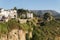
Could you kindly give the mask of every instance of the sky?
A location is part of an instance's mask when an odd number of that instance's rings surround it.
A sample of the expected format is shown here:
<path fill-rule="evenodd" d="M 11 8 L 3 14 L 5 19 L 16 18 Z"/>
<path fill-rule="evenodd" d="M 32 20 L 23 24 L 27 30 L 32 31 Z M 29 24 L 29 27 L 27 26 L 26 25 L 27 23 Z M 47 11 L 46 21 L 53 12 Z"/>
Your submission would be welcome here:
<path fill-rule="evenodd" d="M 59 12 L 60 12 L 60 0 L 0 0 L 0 8 L 9 9 L 10 9 L 15 7 L 20 8 L 32 10 L 55 10 Z"/>

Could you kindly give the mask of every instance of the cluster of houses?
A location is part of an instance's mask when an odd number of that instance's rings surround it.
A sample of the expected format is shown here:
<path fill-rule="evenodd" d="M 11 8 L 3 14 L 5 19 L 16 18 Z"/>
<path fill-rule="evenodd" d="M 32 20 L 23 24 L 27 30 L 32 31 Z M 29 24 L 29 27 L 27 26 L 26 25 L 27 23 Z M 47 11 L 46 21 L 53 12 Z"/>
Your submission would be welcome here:
<path fill-rule="evenodd" d="M 17 17 L 17 13 L 18 15 L 17 10 L 11 9 L 7 10 L 3 9 L 0 9 L 0 21 L 2 21 L 9 22 L 7 21 L 13 18 L 16 18 L 18 20 L 19 18 L 20 23 L 27 23 L 25 22 L 29 19 L 33 19 L 33 13 L 29 12 L 28 12 L 25 14 L 21 13 L 23 14 L 19 16 L 23 17 L 27 17 L 24 19 L 25 18 L 22 19 Z M 13 30 L 9 32 L 8 37 L 6 36 L 8 35 L 3 35 L 0 39 L 1 40 L 26 40 L 26 32 L 22 30 L 18 30 L 17 28 L 15 29 L 13 29 Z M 32 35 L 32 33 L 31 31 L 29 35 Z M 19 36 L 18 37 L 18 35 L 19 35 Z"/>
<path fill-rule="evenodd" d="M 17 20 L 17 10 L 12 9 L 6 10 L 2 8 L 0 8 L 0 21 L 4 21 L 8 22 L 8 20 L 12 18 L 16 18 Z M 33 18 L 33 13 L 29 12 L 25 13 L 27 14 L 22 14 L 21 17 L 26 17 L 30 19 L 31 18 Z"/>

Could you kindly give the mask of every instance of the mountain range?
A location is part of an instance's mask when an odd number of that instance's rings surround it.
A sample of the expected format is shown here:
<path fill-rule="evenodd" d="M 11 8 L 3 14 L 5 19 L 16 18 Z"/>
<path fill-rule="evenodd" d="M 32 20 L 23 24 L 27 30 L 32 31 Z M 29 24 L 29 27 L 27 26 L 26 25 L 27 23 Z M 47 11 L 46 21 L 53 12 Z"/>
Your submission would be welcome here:
<path fill-rule="evenodd" d="M 44 13 L 48 12 L 52 14 L 51 15 L 55 17 L 56 18 L 60 18 L 60 13 L 54 10 L 30 10 L 38 16 L 42 17 Z"/>

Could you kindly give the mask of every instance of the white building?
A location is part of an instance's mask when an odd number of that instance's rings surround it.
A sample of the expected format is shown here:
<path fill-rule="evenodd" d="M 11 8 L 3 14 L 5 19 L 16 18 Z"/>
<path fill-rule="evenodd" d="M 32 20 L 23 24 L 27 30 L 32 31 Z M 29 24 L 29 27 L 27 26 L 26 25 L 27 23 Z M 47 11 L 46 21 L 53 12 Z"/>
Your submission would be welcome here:
<path fill-rule="evenodd" d="M 9 10 L 9 14 L 11 18 L 17 18 L 17 11 L 15 10 Z"/>
<path fill-rule="evenodd" d="M 7 10 L 1 9 L 1 13 L 0 14 L 5 15 L 3 16 L 8 17 L 10 14 L 11 18 L 14 18 L 15 15 L 17 18 L 17 11 L 12 9 L 13 10 Z"/>
<path fill-rule="evenodd" d="M 13 10 L 9 10 L 1 9 L 0 12 L 0 21 L 3 16 L 7 19 L 4 20 L 12 18 L 17 18 L 17 11 L 12 9 Z"/>
<path fill-rule="evenodd" d="M 21 15 L 20 15 L 24 20 L 24 18 L 28 19 L 32 19 L 33 17 L 33 13 L 29 12 L 26 13 Z"/>
<path fill-rule="evenodd" d="M 33 18 L 33 13 L 27 13 L 27 18 Z"/>
<path fill-rule="evenodd" d="M 1 20 L 3 15 L 0 14 L 0 20 Z"/>

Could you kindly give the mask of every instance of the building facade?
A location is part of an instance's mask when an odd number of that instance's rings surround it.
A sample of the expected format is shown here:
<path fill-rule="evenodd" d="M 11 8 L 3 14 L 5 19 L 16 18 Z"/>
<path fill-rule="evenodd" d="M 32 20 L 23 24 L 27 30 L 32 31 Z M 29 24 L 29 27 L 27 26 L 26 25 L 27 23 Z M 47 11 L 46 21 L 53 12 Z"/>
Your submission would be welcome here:
<path fill-rule="evenodd" d="M 27 18 L 33 18 L 33 13 L 27 13 Z"/>
<path fill-rule="evenodd" d="M 10 9 L 10 10 L 5 10 L 5 9 L 2 9 L 0 10 L 0 20 L 3 20 L 3 16 L 5 17 L 5 21 L 8 21 L 8 19 L 10 19 L 10 18 L 17 18 L 17 11 L 16 10 Z M 6 20 L 7 19 L 7 20 Z"/>

